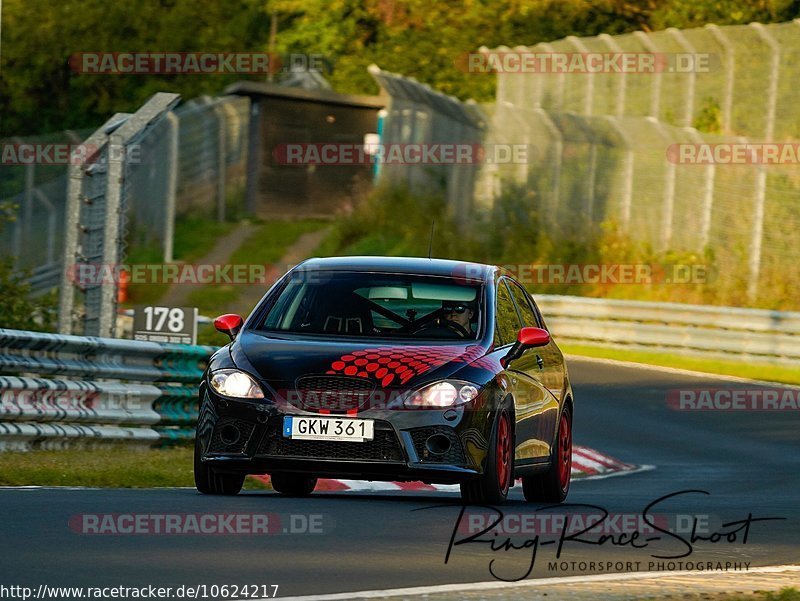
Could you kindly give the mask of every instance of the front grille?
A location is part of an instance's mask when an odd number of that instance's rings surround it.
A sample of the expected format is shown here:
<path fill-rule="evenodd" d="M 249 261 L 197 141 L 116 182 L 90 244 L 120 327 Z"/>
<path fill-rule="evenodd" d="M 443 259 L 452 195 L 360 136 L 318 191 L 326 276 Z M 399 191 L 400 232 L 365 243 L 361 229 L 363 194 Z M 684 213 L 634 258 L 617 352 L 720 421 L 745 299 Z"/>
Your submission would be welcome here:
<path fill-rule="evenodd" d="M 375 421 L 374 440 L 361 442 L 312 440 L 297 440 L 284 437 L 282 433 L 282 420 L 276 419 L 270 422 L 265 436 L 260 446 L 258 454 L 272 456 L 317 459 L 334 459 L 360 461 L 379 461 L 394 462 L 403 461 L 403 453 L 396 435 L 388 422 Z"/>
<path fill-rule="evenodd" d="M 306 411 L 318 412 L 325 409 L 333 413 L 343 413 L 361 408 L 367 403 L 375 387 L 374 383 L 363 378 L 320 375 L 322 376 L 305 376 L 297 379 L 295 383 L 296 389 L 296 394 L 288 395 L 290 403 L 297 407 Z"/>
<path fill-rule="evenodd" d="M 228 453 L 239 454 L 244 453 L 247 445 L 252 435 L 255 428 L 255 424 L 244 420 L 226 417 L 219 419 L 215 424 L 210 444 L 208 450 L 209 453 Z"/>
<path fill-rule="evenodd" d="M 459 438 L 451 427 L 443 426 L 433 426 L 431 427 L 416 428 L 409 431 L 418 457 L 420 462 L 425 463 L 432 463 L 462 465 L 465 461 L 463 446 Z M 426 447 L 426 442 L 430 436 L 439 434 L 447 437 L 450 441 L 450 447 L 445 453 L 439 454 L 431 453 Z"/>

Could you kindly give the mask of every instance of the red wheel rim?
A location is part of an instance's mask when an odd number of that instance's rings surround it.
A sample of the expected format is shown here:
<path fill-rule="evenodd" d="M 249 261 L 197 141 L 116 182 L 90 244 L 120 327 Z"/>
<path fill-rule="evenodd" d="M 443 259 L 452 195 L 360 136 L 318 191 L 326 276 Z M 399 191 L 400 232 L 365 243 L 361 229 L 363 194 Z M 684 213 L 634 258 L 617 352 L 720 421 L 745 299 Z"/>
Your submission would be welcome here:
<path fill-rule="evenodd" d="M 562 491 L 566 491 L 569 486 L 571 476 L 572 456 L 572 444 L 571 425 L 567 413 L 563 413 L 561 417 L 559 428 L 558 456 L 560 484 Z"/>
<path fill-rule="evenodd" d="M 496 455 L 498 484 L 501 491 L 506 494 L 509 488 L 511 465 L 511 430 L 508 416 L 506 413 L 502 413 L 499 418 L 497 436 L 497 442 Z"/>

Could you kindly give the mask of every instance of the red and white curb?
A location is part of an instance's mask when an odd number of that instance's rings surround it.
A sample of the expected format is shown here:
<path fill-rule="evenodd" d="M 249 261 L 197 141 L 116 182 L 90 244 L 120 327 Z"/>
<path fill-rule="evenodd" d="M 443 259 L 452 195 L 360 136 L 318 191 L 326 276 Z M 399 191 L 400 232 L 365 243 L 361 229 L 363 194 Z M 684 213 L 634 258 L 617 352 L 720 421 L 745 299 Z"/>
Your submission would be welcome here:
<path fill-rule="evenodd" d="M 626 463 L 588 447 L 574 446 L 573 451 L 572 479 L 596 479 L 652 469 L 652 466 L 639 466 Z M 418 482 L 373 482 L 354 480 L 320 479 L 315 490 L 319 492 L 360 491 L 382 491 L 391 492 L 400 491 L 423 492 L 433 491 L 446 492 L 459 492 L 459 485 L 429 484 Z M 264 475 L 251 477 L 268 484 L 269 476 Z"/>

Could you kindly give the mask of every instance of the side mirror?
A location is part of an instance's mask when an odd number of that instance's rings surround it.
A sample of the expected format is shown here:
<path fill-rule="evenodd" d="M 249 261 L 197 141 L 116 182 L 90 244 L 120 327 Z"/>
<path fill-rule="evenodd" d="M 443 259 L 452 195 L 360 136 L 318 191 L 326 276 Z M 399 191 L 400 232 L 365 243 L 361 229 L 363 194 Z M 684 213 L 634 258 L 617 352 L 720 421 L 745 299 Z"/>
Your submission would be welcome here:
<path fill-rule="evenodd" d="M 550 335 L 548 331 L 537 327 L 524 327 L 518 332 L 517 343 L 527 348 L 546 346 L 550 341 Z"/>
<path fill-rule="evenodd" d="M 216 318 L 213 323 L 216 330 L 229 336 L 232 341 L 239 332 L 243 324 L 243 318 L 237 314 L 226 314 Z"/>
<path fill-rule="evenodd" d="M 504 368 L 512 361 L 520 357 L 526 349 L 531 348 L 545 346 L 549 343 L 551 339 L 548 331 L 537 327 L 523 327 L 518 333 L 517 340 L 512 346 L 506 355 L 501 359 L 501 363 Z"/>

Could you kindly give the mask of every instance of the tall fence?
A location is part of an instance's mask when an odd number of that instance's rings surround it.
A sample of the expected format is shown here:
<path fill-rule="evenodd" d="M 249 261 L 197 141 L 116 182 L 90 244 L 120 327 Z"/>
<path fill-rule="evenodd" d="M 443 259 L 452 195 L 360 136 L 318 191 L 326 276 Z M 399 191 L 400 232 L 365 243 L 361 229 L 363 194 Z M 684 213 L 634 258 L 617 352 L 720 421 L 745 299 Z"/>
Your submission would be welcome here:
<path fill-rule="evenodd" d="M 436 91 L 414 79 L 391 73 L 372 65 L 368 70 L 390 100 L 381 124 L 380 139 L 385 148 L 394 145 L 476 145 L 481 142 L 486 124 L 486 117 L 476 103 L 469 101 L 463 103 L 455 98 Z M 447 164 L 429 164 L 424 162 L 409 164 L 387 162 L 377 165 L 379 180 L 408 186 L 414 192 L 444 192 L 449 208 L 457 218 L 468 220 L 472 205 L 475 178 L 478 168 L 478 162 Z"/>
<path fill-rule="evenodd" d="M 69 169 L 69 180 L 64 224 L 65 236 L 59 305 L 59 331 L 68 335 L 76 329 L 87 335 L 112 336 L 116 333 L 116 316 L 117 298 L 116 267 L 124 261 L 128 239 L 128 226 L 135 198 L 132 192 L 142 173 L 158 167 L 153 156 L 148 157 L 141 142 L 151 139 L 162 123 L 169 120 L 168 113 L 180 100 L 177 94 L 157 93 L 133 115 L 118 114 L 88 138 L 84 146 L 92 150 L 81 160 L 72 160 Z M 81 277 L 81 268 L 87 264 L 111 269 L 110 277 Z M 167 213 L 174 213 L 174 193 L 167 200 Z"/>
<path fill-rule="evenodd" d="M 486 206 L 513 184 L 533 191 L 545 222 L 557 236 L 581 237 L 596 232 L 603 221 L 612 221 L 634 240 L 648 245 L 656 252 L 687 252 L 707 257 L 715 265 L 722 301 L 732 304 L 768 302 L 786 294 L 786 283 L 800 278 L 800 247 L 793 240 L 800 224 L 800 163 L 796 147 L 788 155 L 753 155 L 767 150 L 764 143 L 791 142 L 800 138 L 800 113 L 793 88 L 800 69 L 800 21 L 780 24 L 719 27 L 568 39 L 532 47 L 481 49 L 490 64 L 516 57 L 559 59 L 575 66 L 574 57 L 607 57 L 618 53 L 652 57 L 657 68 L 592 71 L 546 68 L 544 72 L 525 72 L 524 67 L 498 73 L 497 101 L 488 134 L 488 141 L 529 144 L 529 159 L 523 163 L 486 166 L 477 187 L 479 201 Z M 772 144 L 771 151 L 792 150 Z M 737 148 L 744 153 L 731 159 Z"/>
<path fill-rule="evenodd" d="M 232 211 L 239 210 L 245 184 L 250 100 L 244 97 L 228 96 L 216 98 L 203 97 L 187 102 L 153 124 L 129 148 L 121 200 L 127 214 L 126 239 L 140 247 L 158 248 L 165 261 L 172 260 L 174 215 L 191 215 L 223 220 Z M 31 270 L 34 291 L 50 289 L 60 283 L 65 236 L 72 234 L 66 227 L 69 181 L 80 176 L 76 166 L 64 163 L 44 164 L 35 160 L 25 164 L 0 163 L 0 255 L 13 255 L 19 268 Z M 119 114 L 101 127 L 90 142 L 91 130 L 71 131 L 27 138 L 8 138 L 0 140 L 0 146 L 42 148 L 49 144 L 71 144 L 94 150 L 107 142 L 111 131 L 126 119 L 127 114 Z M 87 165 L 82 201 L 104 194 L 107 156 L 97 149 L 97 157 Z"/>
<path fill-rule="evenodd" d="M 67 178 L 67 165 L 30 162 L 26 164 L 15 164 L 5 155 L 0 165 L 0 255 L 16 256 L 16 266 L 21 269 L 31 270 L 33 289 L 39 290 L 58 281 L 64 240 L 63 224 L 65 217 Z M 22 138 L 8 138 L 0 140 L 0 148 L 11 146 L 13 156 L 25 145 L 40 148 L 56 145 L 79 144 L 90 134 L 89 130 L 71 130 L 52 134 Z"/>

